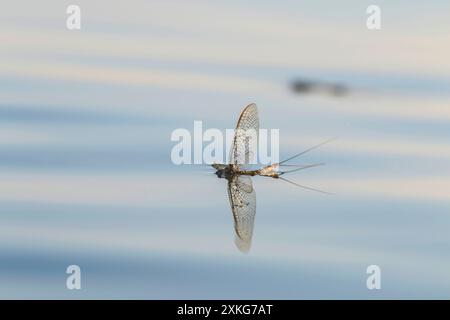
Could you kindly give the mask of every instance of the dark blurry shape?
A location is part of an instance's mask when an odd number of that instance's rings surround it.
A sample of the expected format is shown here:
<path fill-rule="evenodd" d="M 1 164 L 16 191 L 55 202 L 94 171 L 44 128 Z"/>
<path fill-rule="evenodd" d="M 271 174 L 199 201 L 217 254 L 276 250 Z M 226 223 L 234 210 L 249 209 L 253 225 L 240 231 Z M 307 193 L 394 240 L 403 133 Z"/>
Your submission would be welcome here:
<path fill-rule="evenodd" d="M 249 104 L 241 113 L 236 128 L 232 146 L 230 153 L 230 164 L 214 164 L 212 165 L 218 178 L 224 178 L 228 180 L 228 196 L 234 219 L 235 239 L 236 245 L 240 251 L 247 252 L 250 250 L 256 210 L 256 195 L 252 185 L 251 176 L 262 176 L 280 179 L 299 187 L 310 190 L 326 193 L 320 190 L 298 184 L 280 176 L 293 172 L 322 165 L 322 163 L 303 165 L 284 164 L 295 158 L 328 142 L 329 140 L 310 148 L 287 159 L 278 163 L 272 164 L 256 170 L 252 170 L 247 167 L 252 157 L 248 137 L 245 133 L 252 129 L 257 135 L 259 131 L 259 118 L 256 104 Z M 286 170 L 280 172 L 280 167 L 286 167 Z"/>
<path fill-rule="evenodd" d="M 326 94 L 334 96 L 343 96 L 349 94 L 349 88 L 341 84 L 319 82 L 302 79 L 298 79 L 291 83 L 291 88 L 295 93 L 302 94 L 316 93 L 321 94 Z"/>

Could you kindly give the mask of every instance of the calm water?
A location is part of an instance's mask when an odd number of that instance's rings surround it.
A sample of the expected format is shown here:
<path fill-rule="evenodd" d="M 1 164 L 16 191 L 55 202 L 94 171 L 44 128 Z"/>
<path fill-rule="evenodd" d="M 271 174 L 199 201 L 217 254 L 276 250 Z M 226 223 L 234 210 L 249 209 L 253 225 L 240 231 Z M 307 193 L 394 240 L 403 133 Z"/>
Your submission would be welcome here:
<path fill-rule="evenodd" d="M 101 1 L 77 1 L 82 10 L 82 30 L 65 30 L 65 6 L 49 0 L 34 4 L 19 1 L 1 7 L 0 30 L 0 298 L 357 298 L 450 298 L 450 81 L 448 5 L 443 0 L 425 4 L 396 4 L 379 1 L 382 11 L 382 31 L 368 31 L 365 26 L 367 1 L 348 1 L 345 6 L 320 2 L 262 2 L 256 7 L 230 1 L 219 3 L 202 2 L 130 1 L 122 5 Z M 204 128 L 233 128 L 241 109 L 250 102 L 258 103 L 262 128 L 279 128 L 282 159 L 335 135 L 336 141 L 304 156 L 302 163 L 327 162 L 327 166 L 294 174 L 292 180 L 336 193 L 333 197 L 301 190 L 283 182 L 256 177 L 253 182 L 258 201 L 252 251 L 244 256 L 233 244 L 233 223 L 226 193 L 226 183 L 205 166 L 174 166 L 170 159 L 170 133 L 177 128 L 193 129 L 193 120 L 203 120 Z M 353 89 L 348 96 L 338 98 L 316 95 L 299 96 L 290 92 L 288 84 L 297 77 L 343 83 Z M 67 265 L 78 264 L 82 271 L 82 290 L 70 291 L 65 288 Z M 373 263 L 382 269 L 382 290 L 370 291 L 366 288 L 366 268 Z"/>

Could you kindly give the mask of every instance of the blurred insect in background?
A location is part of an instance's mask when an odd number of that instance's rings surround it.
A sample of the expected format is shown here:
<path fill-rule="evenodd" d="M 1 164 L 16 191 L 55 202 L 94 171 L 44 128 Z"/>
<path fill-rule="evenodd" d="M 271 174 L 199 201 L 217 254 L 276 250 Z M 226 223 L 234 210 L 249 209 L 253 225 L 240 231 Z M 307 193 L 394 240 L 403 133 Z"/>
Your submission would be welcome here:
<path fill-rule="evenodd" d="M 241 252 L 248 252 L 251 246 L 254 222 L 256 211 L 256 195 L 252 183 L 251 176 L 261 176 L 268 177 L 285 181 L 302 188 L 329 194 L 329 193 L 293 182 L 281 176 L 305 169 L 323 165 L 323 163 L 319 163 L 303 165 L 287 164 L 285 163 L 291 160 L 330 141 L 328 140 L 312 147 L 289 158 L 277 163 L 266 166 L 256 170 L 249 169 L 250 160 L 253 158 L 253 150 L 249 146 L 248 132 L 256 133 L 256 139 L 259 131 L 259 118 L 256 104 L 249 104 L 241 113 L 235 131 L 230 153 L 230 164 L 212 164 L 218 178 L 224 178 L 228 180 L 228 195 L 234 219 L 235 239 L 236 245 Z"/>
<path fill-rule="evenodd" d="M 324 82 L 314 81 L 303 79 L 297 79 L 290 84 L 291 88 L 294 93 L 301 94 L 306 94 L 313 93 L 324 94 L 339 97 L 344 96 L 349 94 L 350 90 L 348 87 L 338 83 L 328 83 Z"/>

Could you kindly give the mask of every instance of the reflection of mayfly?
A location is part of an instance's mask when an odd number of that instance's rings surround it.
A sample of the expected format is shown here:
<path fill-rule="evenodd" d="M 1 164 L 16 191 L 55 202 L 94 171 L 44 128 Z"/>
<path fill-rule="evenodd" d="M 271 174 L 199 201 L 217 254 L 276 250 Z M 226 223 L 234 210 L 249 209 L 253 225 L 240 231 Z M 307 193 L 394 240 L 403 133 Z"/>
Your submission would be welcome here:
<path fill-rule="evenodd" d="M 234 219 L 234 225 L 236 236 L 235 242 L 240 251 L 246 252 L 250 249 L 255 215 L 256 211 L 256 196 L 252 184 L 251 176 L 264 176 L 283 180 L 302 188 L 322 192 L 322 191 L 295 183 L 280 176 L 296 171 L 321 165 L 321 163 L 306 165 L 289 165 L 285 163 L 329 141 L 327 141 L 308 149 L 285 160 L 278 163 L 272 164 L 256 170 L 252 170 L 248 168 L 249 160 L 252 159 L 252 150 L 248 147 L 249 141 L 247 132 L 252 131 L 258 135 L 259 129 L 259 121 L 257 107 L 255 104 L 249 104 L 241 113 L 236 128 L 230 153 L 230 164 L 215 164 L 211 165 L 217 170 L 215 173 L 219 178 L 224 178 L 228 180 L 228 195 Z M 294 167 L 294 169 L 280 170 L 280 167 Z"/>

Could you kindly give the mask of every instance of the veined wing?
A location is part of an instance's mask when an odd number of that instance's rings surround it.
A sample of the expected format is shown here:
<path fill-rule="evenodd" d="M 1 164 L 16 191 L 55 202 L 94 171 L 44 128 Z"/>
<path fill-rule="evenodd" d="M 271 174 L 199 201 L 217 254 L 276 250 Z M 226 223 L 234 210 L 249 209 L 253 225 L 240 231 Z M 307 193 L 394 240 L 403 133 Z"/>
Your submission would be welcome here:
<path fill-rule="evenodd" d="M 228 194 L 234 220 L 235 238 L 235 242 L 240 251 L 248 252 L 251 246 L 252 235 L 256 210 L 256 195 L 252 186 L 252 182 L 250 176 L 240 176 L 236 175 L 228 183 Z"/>
<path fill-rule="evenodd" d="M 256 149 L 258 141 L 259 129 L 259 118 L 256 104 L 250 104 L 242 111 L 238 120 L 230 153 L 230 162 L 239 168 L 240 166 L 252 163 L 256 154 Z"/>

